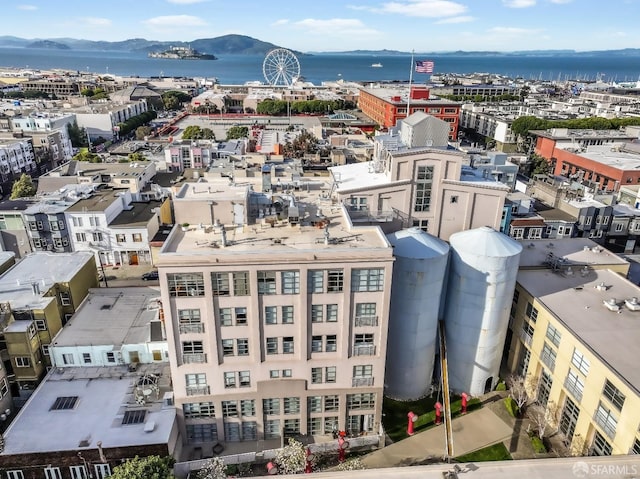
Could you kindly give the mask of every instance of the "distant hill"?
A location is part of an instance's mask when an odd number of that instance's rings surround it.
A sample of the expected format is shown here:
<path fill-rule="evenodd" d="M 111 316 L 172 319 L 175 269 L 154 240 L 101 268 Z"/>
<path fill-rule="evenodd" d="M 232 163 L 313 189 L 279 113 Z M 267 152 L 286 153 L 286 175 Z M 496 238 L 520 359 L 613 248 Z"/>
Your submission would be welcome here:
<path fill-rule="evenodd" d="M 190 42 L 176 41 L 156 41 L 137 38 L 114 42 L 104 41 L 97 41 L 69 38 L 41 39 L 25 39 L 9 36 L 0 36 L 0 47 L 52 48 L 91 51 L 137 51 L 141 52 L 164 51 L 173 46 L 189 46 L 203 53 L 219 55 L 229 54 L 254 55 L 265 55 L 269 50 L 280 47 L 271 43 L 265 42 L 248 36 L 231 34 L 213 38 L 196 39 Z M 302 55 L 301 51 L 294 53 Z"/>

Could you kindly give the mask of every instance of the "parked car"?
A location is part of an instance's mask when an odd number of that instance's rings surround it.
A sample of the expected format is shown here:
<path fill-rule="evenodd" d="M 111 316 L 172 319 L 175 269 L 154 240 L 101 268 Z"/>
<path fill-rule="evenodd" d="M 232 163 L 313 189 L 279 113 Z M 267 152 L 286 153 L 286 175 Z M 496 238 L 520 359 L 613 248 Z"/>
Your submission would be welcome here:
<path fill-rule="evenodd" d="M 158 280 L 159 278 L 159 276 L 158 271 L 154 270 L 143 274 L 141 278 L 141 279 L 146 281 L 151 280 Z"/>

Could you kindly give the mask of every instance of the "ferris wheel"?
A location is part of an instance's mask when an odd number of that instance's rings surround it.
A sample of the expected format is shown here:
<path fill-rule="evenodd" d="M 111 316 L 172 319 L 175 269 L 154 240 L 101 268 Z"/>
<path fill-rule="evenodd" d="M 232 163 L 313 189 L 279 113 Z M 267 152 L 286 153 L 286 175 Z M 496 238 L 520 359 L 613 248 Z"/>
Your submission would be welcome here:
<path fill-rule="evenodd" d="M 289 50 L 281 48 L 277 48 L 268 52 L 263 63 L 263 75 L 268 84 L 275 85 L 291 86 L 300 76 L 300 65 L 298 60 L 294 53 Z"/>

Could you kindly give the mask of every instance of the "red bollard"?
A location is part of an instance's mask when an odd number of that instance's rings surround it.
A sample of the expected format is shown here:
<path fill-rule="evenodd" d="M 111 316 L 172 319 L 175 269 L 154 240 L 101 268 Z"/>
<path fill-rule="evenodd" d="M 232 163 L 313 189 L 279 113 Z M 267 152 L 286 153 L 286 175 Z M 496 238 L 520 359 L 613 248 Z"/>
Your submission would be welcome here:
<path fill-rule="evenodd" d="M 434 406 L 435 408 L 435 424 L 440 424 L 441 422 L 442 405 L 440 402 L 436 402 Z"/>
<path fill-rule="evenodd" d="M 308 473 L 312 473 L 312 461 L 313 457 L 309 447 L 306 450 L 306 461 L 305 468 L 304 472 L 308 474 Z"/>
<path fill-rule="evenodd" d="M 418 416 L 414 413 L 411 411 L 407 414 L 408 418 L 407 434 L 411 437 L 414 433 L 414 422 L 417 420 Z"/>
<path fill-rule="evenodd" d="M 345 460 L 345 450 L 348 446 L 348 442 L 342 437 L 339 437 L 338 442 L 338 459 L 340 463 L 344 462 Z"/>
<path fill-rule="evenodd" d="M 467 410 L 467 406 L 468 396 L 467 394 L 463 392 L 461 395 L 461 414 L 466 414 Z"/>
<path fill-rule="evenodd" d="M 266 466 L 268 475 L 274 475 L 278 474 L 278 469 L 276 465 L 272 462 L 268 462 Z"/>

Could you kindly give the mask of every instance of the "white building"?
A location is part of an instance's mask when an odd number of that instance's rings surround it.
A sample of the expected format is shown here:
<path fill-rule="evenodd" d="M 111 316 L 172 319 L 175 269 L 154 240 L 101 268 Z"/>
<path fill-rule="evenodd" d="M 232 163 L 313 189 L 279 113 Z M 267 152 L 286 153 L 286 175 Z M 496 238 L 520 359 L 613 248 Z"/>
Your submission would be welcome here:
<path fill-rule="evenodd" d="M 0 174 L 3 183 L 8 180 L 10 174 L 18 175 L 22 172 L 29 172 L 37 168 L 32 141 L 24 139 L 20 140 L 0 140 Z"/>
<path fill-rule="evenodd" d="M 76 116 L 78 125 L 86 130 L 91 140 L 101 137 L 111 141 L 117 134 L 117 126 L 122 123 L 131 118 L 147 111 L 147 103 L 144 99 L 139 101 L 122 104 L 107 103 L 101 104 L 93 104 L 73 110 Z"/>

